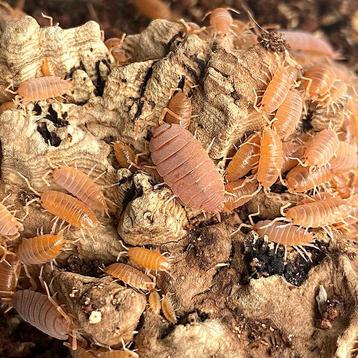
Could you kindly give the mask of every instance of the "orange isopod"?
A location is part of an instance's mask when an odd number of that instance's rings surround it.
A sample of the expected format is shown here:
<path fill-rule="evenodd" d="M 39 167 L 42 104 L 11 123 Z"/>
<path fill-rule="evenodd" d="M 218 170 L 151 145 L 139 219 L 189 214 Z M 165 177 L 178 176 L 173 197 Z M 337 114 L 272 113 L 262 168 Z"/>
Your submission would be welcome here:
<path fill-rule="evenodd" d="M 331 181 L 330 182 L 331 187 L 333 188 L 335 192 L 337 192 L 340 197 L 344 199 L 349 198 L 354 190 L 354 189 L 351 184 L 352 177 L 347 173 L 342 172 L 335 174 Z"/>
<path fill-rule="evenodd" d="M 281 139 L 285 141 L 293 134 L 300 119 L 302 114 L 303 106 L 303 100 L 300 93 L 296 89 L 291 89 L 288 93 L 285 99 L 281 105 L 278 109 L 275 116 L 275 120 L 272 125 L 272 128 L 275 129 Z"/>
<path fill-rule="evenodd" d="M 311 166 L 322 166 L 328 163 L 333 157 L 336 153 L 338 149 L 339 145 L 339 140 L 337 134 L 334 130 L 330 129 L 324 129 L 315 135 L 307 144 L 304 154 L 304 161 L 306 165 Z"/>
<path fill-rule="evenodd" d="M 230 13 L 229 9 L 221 8 L 217 8 L 208 13 L 209 15 L 210 13 L 209 22 L 210 20 L 210 25 L 213 29 L 215 34 L 216 33 L 226 35 L 230 33 L 234 24 L 233 19 Z"/>
<path fill-rule="evenodd" d="M 330 165 L 334 173 L 342 172 L 351 170 L 356 168 L 358 164 L 357 149 L 356 145 L 352 145 L 352 144 L 340 141 L 338 148 L 336 152 L 336 156 L 330 161 Z"/>
<path fill-rule="evenodd" d="M 15 309 L 21 317 L 24 320 L 51 337 L 61 340 L 67 340 L 71 330 L 69 321 L 62 315 L 59 312 L 53 303 L 49 300 L 47 296 L 43 294 L 29 290 L 21 290 L 14 293 L 12 304 Z"/>
<path fill-rule="evenodd" d="M 124 264 L 120 263 L 114 263 L 104 269 L 105 272 L 110 275 L 119 279 L 130 286 L 142 290 L 153 290 L 155 287 L 155 283 L 151 280 L 149 276 L 129 265 Z"/>
<path fill-rule="evenodd" d="M 233 182 L 226 183 L 225 188 L 226 192 L 234 194 L 235 195 L 227 195 L 226 200 L 224 204 L 224 211 L 231 211 L 243 205 L 251 200 L 258 192 L 261 188 L 256 181 L 248 181 L 244 179 L 240 179 Z"/>
<path fill-rule="evenodd" d="M 162 303 L 162 311 L 164 316 L 167 320 L 173 324 L 175 324 L 177 323 L 177 319 L 175 313 L 174 307 L 171 299 L 169 295 L 167 294 L 163 296 Z"/>
<path fill-rule="evenodd" d="M 24 230 L 23 224 L 17 221 L 17 220 L 4 205 L 0 203 L 0 234 L 4 236 L 10 236 L 19 235 L 19 231 L 20 232 Z"/>
<path fill-rule="evenodd" d="M 158 292 L 154 290 L 149 295 L 148 300 L 150 309 L 156 314 L 159 314 L 161 309 L 161 301 L 160 296 Z"/>
<path fill-rule="evenodd" d="M 17 91 L 18 93 L 23 99 L 25 103 L 32 101 L 38 101 L 63 95 L 72 87 L 70 80 L 64 80 L 59 77 L 53 76 L 47 76 L 45 77 L 33 78 L 25 81 L 21 83 Z"/>
<path fill-rule="evenodd" d="M 17 283 L 20 273 L 21 268 L 21 264 L 14 253 L 10 253 L 5 256 L 5 260 L 0 262 L 0 297 L 2 301 L 7 302 L 11 299 L 16 289 Z"/>
<path fill-rule="evenodd" d="M 268 85 L 265 91 L 261 101 L 261 108 L 265 113 L 269 114 L 277 110 L 281 106 L 285 99 L 289 91 L 292 87 L 297 77 L 298 72 L 296 68 L 291 66 L 283 67 L 275 71 L 272 79 Z"/>
<path fill-rule="evenodd" d="M 192 112 L 192 105 L 191 100 L 183 91 L 179 91 L 172 96 L 168 103 L 168 104 L 163 113 L 165 114 L 164 121 L 171 124 L 173 123 L 178 124 L 184 128 L 188 128 L 191 120 Z"/>
<path fill-rule="evenodd" d="M 41 66 L 41 71 L 44 77 L 45 76 L 53 76 L 55 75 L 55 71 L 53 63 L 51 59 L 47 57 L 43 60 L 43 62 Z"/>
<path fill-rule="evenodd" d="M 170 268 L 170 264 L 168 258 L 164 257 L 159 251 L 154 251 L 141 247 L 130 247 L 127 252 L 129 257 L 132 262 L 146 269 L 158 271 L 168 270 Z"/>
<path fill-rule="evenodd" d="M 62 166 L 53 171 L 53 178 L 56 184 L 57 184 L 75 196 L 83 202 L 90 208 L 94 210 L 97 210 L 102 213 L 102 214 L 108 210 L 105 198 L 99 185 L 96 184 L 89 176 L 77 169 L 72 167 Z"/>
<path fill-rule="evenodd" d="M 285 217 L 291 220 L 293 224 L 309 228 L 318 228 L 330 225 L 344 221 L 350 214 L 352 207 L 346 200 L 338 198 L 332 197 L 331 198 L 320 200 L 314 202 L 302 204 L 289 208 L 285 213 Z"/>
<path fill-rule="evenodd" d="M 258 162 L 258 158 L 260 150 L 260 134 L 253 134 L 242 144 L 233 157 L 228 166 L 225 174 L 227 181 L 231 182 L 236 181 L 246 175 L 253 167 Z"/>
<path fill-rule="evenodd" d="M 62 249 L 65 242 L 64 237 L 60 234 L 58 235 L 46 234 L 44 235 L 38 236 L 28 239 L 23 239 L 19 246 L 17 250 L 17 255 L 19 259 L 22 263 L 26 265 L 43 264 L 52 260 L 56 258 L 60 253 Z"/>
<path fill-rule="evenodd" d="M 320 65 L 315 65 L 308 69 L 304 74 L 304 75 L 308 80 L 305 81 L 306 92 L 309 98 L 314 101 L 319 100 L 324 96 L 328 94 L 332 86 L 336 79 L 335 73 L 331 66 L 327 64 L 318 64 Z"/>
<path fill-rule="evenodd" d="M 79 200 L 67 194 L 61 192 L 53 191 L 47 191 L 41 194 L 41 203 L 44 208 L 54 215 L 74 226 L 78 228 L 84 228 L 88 229 L 93 228 L 98 225 L 98 221 L 95 215 L 92 210 Z"/>
<path fill-rule="evenodd" d="M 257 177 L 258 182 L 265 188 L 268 188 L 272 186 L 280 176 L 283 163 L 283 156 L 282 143 L 276 131 L 269 128 L 265 128 L 262 133 L 260 151 L 260 156 Z"/>
<path fill-rule="evenodd" d="M 297 143 L 291 142 L 283 142 L 282 145 L 284 157 L 283 158 L 283 163 L 281 171 L 281 173 L 285 173 L 294 167 L 298 164 L 298 160 L 294 158 L 300 157 L 303 153 L 303 149 L 301 145 Z"/>
<path fill-rule="evenodd" d="M 334 174 L 331 169 L 329 164 L 324 165 L 311 171 L 308 167 L 303 167 L 299 165 L 294 168 L 287 174 L 286 181 L 287 186 L 290 192 L 304 192 L 318 187 L 318 186 L 328 182 L 333 178 Z"/>
<path fill-rule="evenodd" d="M 121 168 L 128 168 L 136 164 L 136 156 L 134 151 L 126 144 L 120 141 L 118 141 L 114 143 L 114 151 L 116 159 Z"/>
<path fill-rule="evenodd" d="M 293 246 L 304 245 L 312 242 L 314 238 L 312 234 L 297 226 L 295 226 L 289 223 L 285 223 L 273 222 L 269 220 L 265 220 L 257 222 L 254 226 L 254 230 L 262 237 L 267 235 L 269 240 L 278 244 L 286 246 Z"/>
<path fill-rule="evenodd" d="M 14 109 L 18 106 L 17 105 L 14 101 L 7 101 L 9 102 L 2 103 L 0 106 L 0 114 L 1 114 L 6 111 L 9 110 Z"/>
<path fill-rule="evenodd" d="M 133 3 L 139 12 L 143 15 L 153 20 L 156 19 L 165 19 L 170 20 L 173 16 L 169 6 L 163 1 L 159 0 L 133 0 Z"/>

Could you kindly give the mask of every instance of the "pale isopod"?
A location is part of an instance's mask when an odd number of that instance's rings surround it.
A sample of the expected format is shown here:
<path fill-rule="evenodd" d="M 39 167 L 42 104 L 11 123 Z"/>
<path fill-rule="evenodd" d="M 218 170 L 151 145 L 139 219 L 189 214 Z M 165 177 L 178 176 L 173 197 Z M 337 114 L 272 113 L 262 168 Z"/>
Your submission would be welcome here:
<path fill-rule="evenodd" d="M 340 141 L 338 148 L 336 152 L 336 156 L 330 161 L 330 165 L 334 173 L 342 172 L 351 170 L 356 168 L 358 164 L 357 149 L 356 145 L 354 145 L 344 142 Z"/>
<path fill-rule="evenodd" d="M 132 262 L 146 269 L 158 271 L 165 270 L 169 270 L 170 266 L 169 260 L 165 257 L 158 251 L 154 251 L 141 247 L 130 247 L 127 252 L 129 257 Z"/>

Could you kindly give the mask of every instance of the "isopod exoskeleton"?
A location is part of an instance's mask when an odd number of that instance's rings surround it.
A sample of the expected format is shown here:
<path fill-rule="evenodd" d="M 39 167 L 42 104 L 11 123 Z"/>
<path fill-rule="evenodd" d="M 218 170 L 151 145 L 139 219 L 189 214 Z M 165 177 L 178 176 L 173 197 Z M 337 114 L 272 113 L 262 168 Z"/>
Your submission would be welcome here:
<path fill-rule="evenodd" d="M 283 144 L 282 142 L 283 156 L 283 163 L 281 171 L 281 173 L 285 173 L 299 164 L 298 163 L 297 157 L 301 157 L 303 153 L 303 148 L 300 144 L 292 142 L 284 142 Z"/>
<path fill-rule="evenodd" d="M 120 141 L 118 141 L 114 143 L 114 151 L 116 159 L 121 168 L 129 168 L 132 166 L 136 165 L 136 156 L 134 150 L 128 145 Z"/>
<path fill-rule="evenodd" d="M 167 270 L 170 268 L 170 264 L 168 258 L 164 257 L 159 251 L 155 251 L 151 250 L 141 247 L 132 247 L 128 249 L 127 253 L 130 260 L 137 265 L 149 270 L 159 271 L 163 270 Z"/>
<path fill-rule="evenodd" d="M 24 230 L 23 224 L 18 221 L 3 204 L 0 203 L 0 234 L 4 236 L 12 236 L 20 234 L 18 233 Z"/>
<path fill-rule="evenodd" d="M 275 130 L 268 128 L 263 130 L 261 138 L 260 155 L 257 177 L 258 182 L 265 188 L 269 188 L 274 184 L 281 174 L 281 170 L 283 163 L 283 155 L 282 144 L 281 140 Z"/>
<path fill-rule="evenodd" d="M 78 228 L 82 228 L 87 229 L 93 228 L 98 225 L 98 221 L 95 215 L 91 209 L 86 205 L 79 200 L 67 194 L 61 192 L 53 191 L 46 191 L 41 194 L 41 203 L 44 208 L 54 215 L 61 219 Z"/>
<path fill-rule="evenodd" d="M 94 182 L 89 176 L 82 172 L 78 169 L 71 167 L 63 166 L 58 168 L 53 171 L 53 178 L 56 184 L 57 184 L 75 196 L 83 202 L 90 208 L 98 211 L 104 214 L 108 209 L 105 198 L 101 189 L 99 185 Z"/>
<path fill-rule="evenodd" d="M 25 103 L 32 101 L 38 101 L 60 96 L 64 94 L 71 88 L 72 84 L 68 80 L 64 80 L 59 77 L 53 76 L 48 76 L 46 77 L 32 78 L 21 83 L 17 91 L 17 92 L 23 99 Z"/>
<path fill-rule="evenodd" d="M 26 265 L 43 264 L 52 260 L 56 258 L 60 253 L 64 245 L 65 241 L 62 235 L 57 235 L 48 234 L 44 235 L 38 236 L 28 239 L 23 239 L 18 247 L 17 252 L 18 257 L 21 262 Z"/>
<path fill-rule="evenodd" d="M 15 309 L 22 319 L 46 334 L 54 338 L 61 340 L 67 340 L 71 331 L 71 326 L 69 322 L 57 309 L 47 296 L 43 294 L 29 290 L 20 290 L 15 293 L 13 297 L 12 304 Z"/>
<path fill-rule="evenodd" d="M 166 319 L 173 324 L 175 324 L 177 323 L 177 319 L 175 313 L 174 307 L 171 299 L 169 295 L 167 293 L 162 299 L 162 304 L 161 306 L 163 314 Z"/>
<path fill-rule="evenodd" d="M 194 209 L 199 209 L 212 212 L 220 210 L 224 201 L 224 185 L 223 180 L 212 161 L 198 140 L 194 138 L 190 132 L 176 124 L 170 124 L 165 123 L 154 130 L 153 135 L 149 146 L 152 160 L 155 165 L 160 176 L 164 177 L 164 181 L 185 205 Z"/>
<path fill-rule="evenodd" d="M 344 142 L 340 141 L 336 153 L 335 157 L 330 161 L 330 165 L 334 173 L 345 172 L 356 168 L 358 164 L 357 147 L 354 145 Z"/>
<path fill-rule="evenodd" d="M 235 11 L 231 9 L 221 8 L 217 8 L 207 13 L 210 15 L 209 18 L 210 25 L 212 28 L 214 33 L 216 34 L 226 35 L 232 32 L 233 31 L 232 29 L 234 25 L 234 21 L 232 15 L 231 17 L 230 11 Z"/>
<path fill-rule="evenodd" d="M 158 292 L 154 290 L 150 293 L 148 298 L 149 306 L 149 307 L 154 313 L 159 315 L 161 308 L 161 301 L 160 296 Z"/>
<path fill-rule="evenodd" d="M 110 275 L 121 280 L 122 281 L 132 287 L 138 289 L 145 291 L 149 290 L 150 291 L 155 288 L 155 284 L 149 276 L 129 265 L 124 264 L 120 263 L 114 263 L 104 269 L 105 272 Z"/>
<path fill-rule="evenodd" d="M 171 97 L 163 113 L 165 114 L 164 119 L 165 122 L 171 124 L 178 124 L 184 128 L 188 128 L 191 120 L 192 112 L 192 108 L 191 99 L 182 91 L 178 91 Z"/>
<path fill-rule="evenodd" d="M 20 275 L 21 265 L 20 261 L 18 260 L 15 254 L 10 253 L 4 257 L 4 260 L 0 261 L 0 297 L 4 302 L 8 303 L 11 299 L 16 289 L 19 276 Z"/>

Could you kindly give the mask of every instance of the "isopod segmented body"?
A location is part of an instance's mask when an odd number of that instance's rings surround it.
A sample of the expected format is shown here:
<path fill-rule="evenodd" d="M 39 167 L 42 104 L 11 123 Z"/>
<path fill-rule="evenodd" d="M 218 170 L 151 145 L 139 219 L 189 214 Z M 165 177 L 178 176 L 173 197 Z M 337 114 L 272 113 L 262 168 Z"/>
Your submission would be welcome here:
<path fill-rule="evenodd" d="M 110 275 L 119 279 L 130 286 L 144 291 L 148 290 L 152 291 L 155 287 L 155 284 L 149 276 L 129 265 L 124 264 L 120 263 L 114 263 L 104 269 L 105 272 Z"/>
<path fill-rule="evenodd" d="M 302 204 L 289 208 L 285 213 L 285 217 L 291 220 L 293 224 L 307 228 L 318 228 L 330 225 L 344 221 L 350 214 L 352 207 L 346 200 L 332 197 L 327 199 L 319 200 L 309 203 Z"/>
<path fill-rule="evenodd" d="M 166 270 L 170 268 L 170 264 L 168 259 L 162 255 L 159 251 L 154 251 L 141 247 L 130 247 L 127 252 L 129 259 L 134 263 L 146 269 L 158 271 L 162 270 Z"/>
<path fill-rule="evenodd" d="M 298 160 L 296 158 L 301 156 L 303 153 L 303 149 L 301 145 L 297 143 L 291 142 L 284 142 L 283 144 L 282 142 L 283 156 L 284 154 L 283 160 L 283 164 L 281 169 L 281 173 L 284 173 L 288 171 L 294 167 L 298 164 Z"/>
<path fill-rule="evenodd" d="M 306 54 L 315 54 L 325 56 L 334 59 L 338 58 L 339 54 L 333 49 L 330 43 L 318 37 L 311 33 L 302 31 L 290 30 L 280 30 L 279 32 L 282 34 L 285 40 L 292 50 L 297 51 L 303 51 L 308 53 Z"/>
<path fill-rule="evenodd" d="M 105 198 L 99 185 L 94 182 L 89 176 L 77 169 L 72 167 L 63 166 L 58 168 L 53 171 L 53 178 L 56 184 L 57 184 L 75 196 L 83 202 L 90 208 L 94 210 L 97 210 L 102 213 L 102 214 L 108 210 Z"/>
<path fill-rule="evenodd" d="M 152 291 L 149 295 L 148 300 L 150 309 L 156 314 L 159 314 L 161 309 L 161 301 L 159 293 L 156 291 Z"/>
<path fill-rule="evenodd" d="M 323 184 L 328 182 L 332 179 L 334 175 L 329 164 L 324 165 L 312 171 L 307 167 L 297 166 L 290 171 L 287 175 L 286 179 L 286 183 L 289 191 L 296 192 L 304 192 L 317 187 Z"/>
<path fill-rule="evenodd" d="M 114 143 L 114 151 L 116 159 L 121 168 L 128 168 L 136 164 L 136 156 L 134 151 L 126 144 L 120 141 L 118 141 Z"/>
<path fill-rule="evenodd" d="M 306 165 L 311 166 L 322 166 L 328 163 L 333 157 L 336 153 L 339 145 L 339 140 L 337 134 L 334 130 L 330 129 L 324 129 L 315 135 L 307 144 L 304 154 L 304 160 Z"/>
<path fill-rule="evenodd" d="M 204 149 L 199 141 L 195 139 L 189 131 L 176 124 L 170 124 L 165 123 L 154 130 L 153 135 L 149 146 L 153 163 L 155 164 L 159 175 L 163 177 L 165 182 L 186 206 L 211 212 L 219 210 L 222 206 L 224 201 L 224 183 L 214 164 Z"/>
<path fill-rule="evenodd" d="M 278 244 L 286 246 L 291 246 L 304 245 L 311 242 L 314 239 L 312 234 L 297 226 L 295 226 L 289 223 L 285 223 L 271 222 L 270 220 L 258 221 L 254 226 L 254 230 L 262 237 L 267 234 L 269 240 Z"/>
<path fill-rule="evenodd" d="M 88 229 L 93 228 L 98 225 L 98 221 L 95 215 L 92 210 L 79 200 L 67 194 L 61 192 L 53 191 L 47 191 L 41 194 L 41 203 L 44 208 L 54 215 L 74 226 L 78 228 L 86 228 Z"/>
<path fill-rule="evenodd" d="M 58 311 L 52 302 L 51 302 L 46 295 L 29 290 L 19 290 L 14 294 L 12 304 L 15 309 L 21 317 L 24 320 L 41 331 L 54 338 L 61 340 L 66 340 L 69 338 L 69 334 L 71 330 L 69 321 L 62 315 Z"/>
<path fill-rule="evenodd" d="M 0 234 L 4 236 L 12 236 L 20 234 L 18 233 L 24 230 L 22 223 L 18 222 L 18 221 L 3 204 L 0 203 Z"/>
<path fill-rule="evenodd" d="M 60 253 L 63 247 L 65 241 L 62 235 L 55 235 L 48 234 L 44 235 L 38 236 L 28 239 L 23 239 L 19 246 L 17 250 L 17 254 L 19 259 L 23 264 L 28 265 L 39 264 L 43 264 L 52 260 L 56 258 Z"/>
<path fill-rule="evenodd" d="M 231 15 L 229 10 L 224 8 L 216 8 L 210 12 L 210 18 L 209 16 L 210 25 L 213 29 L 215 33 L 222 34 L 224 35 L 229 34 L 234 24 L 233 19 Z"/>
<path fill-rule="evenodd" d="M 64 94 L 70 89 L 72 85 L 68 80 L 64 80 L 59 77 L 53 76 L 47 76 L 45 77 L 33 78 L 25 81 L 21 83 L 17 91 L 20 96 L 22 97 L 25 102 L 45 100 L 49 98 L 60 96 Z"/>
<path fill-rule="evenodd" d="M 262 133 L 261 139 L 260 154 L 259 164 L 258 168 L 257 177 L 258 182 L 265 188 L 268 188 L 272 186 L 280 176 L 283 163 L 283 156 L 282 143 L 276 131 L 269 128 L 265 128 Z"/>
<path fill-rule="evenodd" d="M 5 256 L 5 260 L 0 262 L 0 299 L 6 302 L 10 300 L 14 293 L 15 292 L 21 268 L 21 264 L 14 253 L 10 253 Z"/>
<path fill-rule="evenodd" d="M 224 206 L 224 211 L 231 211 L 243 205 L 252 199 L 257 192 L 259 187 L 258 182 L 248 181 L 244 179 L 239 179 L 239 180 L 232 182 L 227 183 L 225 186 L 226 192 L 233 194 L 234 195 L 227 195 L 226 200 Z"/>
<path fill-rule="evenodd" d="M 177 323 L 177 319 L 175 313 L 174 307 L 171 299 L 169 295 L 167 293 L 162 299 L 162 306 L 161 306 L 163 314 L 166 319 L 173 324 L 175 324 Z"/>
<path fill-rule="evenodd" d="M 352 145 L 352 144 L 340 141 L 336 152 L 336 156 L 329 162 L 333 172 L 337 173 L 351 170 L 357 167 L 358 164 L 357 149 L 356 145 Z"/>
<path fill-rule="evenodd" d="M 288 92 L 288 93 L 285 99 L 281 105 L 278 109 L 275 116 L 276 120 L 272 123 L 272 128 L 275 129 L 279 136 L 283 140 L 287 140 L 291 134 L 295 131 L 297 125 L 301 117 L 303 108 L 303 100 L 300 93 L 297 90 L 293 89 Z"/>
<path fill-rule="evenodd" d="M 242 144 L 233 157 L 228 166 L 225 173 L 226 178 L 229 182 L 236 181 L 246 175 L 258 161 L 258 157 L 260 150 L 260 138 L 259 134 L 255 134 L 251 136 Z"/>
<path fill-rule="evenodd" d="M 184 128 L 188 128 L 189 126 L 192 114 L 192 108 L 191 99 L 184 94 L 181 90 L 173 95 L 169 101 L 166 110 L 165 108 L 165 113 L 164 122 L 171 124 L 179 124 Z"/>
<path fill-rule="evenodd" d="M 265 113 L 269 114 L 277 110 L 281 106 L 285 99 L 289 91 L 292 87 L 297 77 L 298 72 L 296 68 L 291 66 L 283 67 L 279 69 L 275 72 L 273 77 L 266 89 L 262 98 L 261 103 L 261 108 Z"/>

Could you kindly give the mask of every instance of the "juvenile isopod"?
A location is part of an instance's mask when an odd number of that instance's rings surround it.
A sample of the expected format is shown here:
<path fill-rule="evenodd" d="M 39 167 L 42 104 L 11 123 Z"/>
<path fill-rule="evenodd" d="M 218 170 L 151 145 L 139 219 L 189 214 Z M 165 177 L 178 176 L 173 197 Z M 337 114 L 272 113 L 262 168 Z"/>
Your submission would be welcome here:
<path fill-rule="evenodd" d="M 19 231 L 20 232 L 24 230 L 23 224 L 18 221 L 3 204 L 0 203 L 0 235 L 6 236 L 10 236 L 19 235 Z"/>
<path fill-rule="evenodd" d="M 239 180 L 232 182 L 227 183 L 225 186 L 226 192 L 230 193 L 233 195 L 228 194 L 224 206 L 224 211 L 231 211 L 243 205 L 251 200 L 258 192 L 261 188 L 256 181 L 248 181 L 244 179 L 239 179 Z"/>
<path fill-rule="evenodd" d="M 71 167 L 65 166 L 61 166 L 53 171 L 53 178 L 56 184 L 57 184 L 78 198 L 90 208 L 98 211 L 104 214 L 108 209 L 105 198 L 101 189 L 99 185 L 94 182 L 90 177 L 78 169 Z"/>
<path fill-rule="evenodd" d="M 154 313 L 159 315 L 161 308 L 161 301 L 160 296 L 158 292 L 154 290 L 150 293 L 148 298 L 149 306 L 149 307 Z"/>
<path fill-rule="evenodd" d="M 327 199 L 319 200 L 309 203 L 302 204 L 288 208 L 284 216 L 289 219 L 293 224 L 307 228 L 318 228 L 331 225 L 337 223 L 344 221 L 350 214 L 352 207 L 346 200 L 338 198 L 332 197 Z"/>
<path fill-rule="evenodd" d="M 17 250 L 17 255 L 19 259 L 23 264 L 28 265 L 43 264 L 52 260 L 56 258 L 60 253 L 62 249 L 65 242 L 64 238 L 61 234 L 57 235 L 47 234 L 38 236 L 28 239 L 23 239 L 19 246 Z"/>
<path fill-rule="evenodd" d="M 4 260 L 0 262 L 0 297 L 4 302 L 8 302 L 11 298 L 16 290 L 18 278 L 19 278 L 21 268 L 21 264 L 14 253 L 10 253 L 5 256 Z"/>
<path fill-rule="evenodd" d="M 266 189 L 272 186 L 280 176 L 283 163 L 283 156 L 282 143 L 276 131 L 269 128 L 265 128 L 262 133 L 261 139 L 260 154 L 259 164 L 258 168 L 257 177 L 258 182 Z"/>
<path fill-rule="evenodd" d="M 123 38 L 112 38 L 105 40 L 105 44 L 116 61 L 117 64 L 123 64 L 127 63 L 128 59 L 128 57 L 125 50 L 122 48 L 124 40 L 126 35 L 124 33 L 122 37 Z"/>
<path fill-rule="evenodd" d="M 324 129 L 315 135 L 307 144 L 304 154 L 304 161 L 306 165 L 311 166 L 322 166 L 328 163 L 333 157 L 336 153 L 338 149 L 339 145 L 339 140 L 337 134 L 334 130 L 330 129 Z"/>
<path fill-rule="evenodd" d="M 146 291 L 148 290 L 150 291 L 155 288 L 155 283 L 151 280 L 149 276 L 129 265 L 124 264 L 120 263 L 114 263 L 104 269 L 106 273 L 114 277 L 119 279 L 130 286 L 134 288 Z"/>
<path fill-rule="evenodd" d="M 161 0 L 133 0 L 133 4 L 134 4 L 138 11 L 138 12 L 152 20 L 157 19 L 165 19 L 170 20 L 173 16 L 169 6 L 163 1 Z"/>
<path fill-rule="evenodd" d="M 155 251 L 151 250 L 141 247 L 132 247 L 128 249 L 127 253 L 130 260 L 137 265 L 149 270 L 160 271 L 168 270 L 170 268 L 170 264 L 169 259 L 162 255 L 159 251 Z"/>
<path fill-rule="evenodd" d="M 136 165 L 136 156 L 134 151 L 131 147 L 124 143 L 120 141 L 118 141 L 114 143 L 114 151 L 116 159 L 121 168 L 129 168 Z"/>
<path fill-rule="evenodd" d="M 226 178 L 228 182 L 236 181 L 246 175 L 253 167 L 258 162 L 260 149 L 260 138 L 259 134 L 254 134 L 247 139 L 239 148 L 233 157 L 228 166 L 225 173 Z"/>
<path fill-rule="evenodd" d="M 164 116 L 164 122 L 171 124 L 179 124 L 184 128 L 188 128 L 191 120 L 192 114 L 192 106 L 191 99 L 182 91 L 178 91 L 171 97 L 166 107 L 163 112 L 162 116 Z"/>
<path fill-rule="evenodd" d="M 25 103 L 32 101 L 38 101 L 63 95 L 71 88 L 72 84 L 68 80 L 64 80 L 59 77 L 53 76 L 47 76 L 45 77 L 33 78 L 25 81 L 21 83 L 17 91 L 17 92 L 23 99 Z"/>
<path fill-rule="evenodd" d="M 323 56 L 330 58 L 335 59 L 339 58 L 339 54 L 333 49 L 329 42 L 316 36 L 313 34 L 308 32 L 292 30 L 280 30 L 280 32 L 289 46 L 291 50 L 298 51 L 302 51 L 307 52 L 307 55 L 311 54 L 315 54 Z"/>
<path fill-rule="evenodd" d="M 304 192 L 316 188 L 321 185 L 328 182 L 332 179 L 334 175 L 329 164 L 325 165 L 315 169 L 316 170 L 311 170 L 307 167 L 303 167 L 299 165 L 292 169 L 287 175 L 286 180 L 286 184 L 290 192 Z"/>
<path fill-rule="evenodd" d="M 67 194 L 61 192 L 53 191 L 46 191 L 41 194 L 41 203 L 44 208 L 54 215 L 63 220 L 67 222 L 77 228 L 81 228 L 88 229 L 93 228 L 98 225 L 98 221 L 95 215 L 91 209 L 86 205 L 79 200 Z"/>
<path fill-rule="evenodd" d="M 194 138 L 190 132 L 176 124 L 170 124 L 165 123 L 154 130 L 153 135 L 149 147 L 152 159 L 160 176 L 164 177 L 164 182 L 170 187 L 173 192 L 185 205 L 194 209 L 199 209 L 212 212 L 220 210 L 224 201 L 224 185 L 223 180 L 212 161 L 198 140 Z"/>
<path fill-rule="evenodd" d="M 285 223 L 273 222 L 269 220 L 264 220 L 256 223 L 253 228 L 262 238 L 265 235 L 267 235 L 269 240 L 284 246 L 296 246 L 308 244 L 314 240 L 313 235 L 304 229 L 300 228 L 289 223 Z"/>
<path fill-rule="evenodd" d="M 261 108 L 265 113 L 269 114 L 277 110 L 281 106 L 285 99 L 290 89 L 292 88 L 297 77 L 298 72 L 296 68 L 291 66 L 290 66 L 277 69 L 274 74 L 265 91 L 261 101 Z"/>
<path fill-rule="evenodd" d="M 168 293 L 162 298 L 162 304 L 161 306 L 163 314 L 166 319 L 173 324 L 175 324 L 177 323 L 177 319 L 175 313 L 174 307 L 171 299 Z"/>
<path fill-rule="evenodd" d="M 61 340 L 67 340 L 71 331 L 71 325 L 68 318 L 64 317 L 46 295 L 29 290 L 19 290 L 14 294 L 12 304 L 15 309 L 21 317 L 24 320 L 51 337 Z"/>
<path fill-rule="evenodd" d="M 296 89 L 291 89 L 288 93 L 285 99 L 276 112 L 275 119 L 272 125 L 272 128 L 275 129 L 281 139 L 285 141 L 293 134 L 301 117 L 303 108 L 303 100 L 300 93 Z"/>
<path fill-rule="evenodd" d="M 45 57 L 41 66 L 41 71 L 43 76 L 55 76 L 55 72 L 54 65 L 51 59 L 47 57 L 46 58 Z"/>

